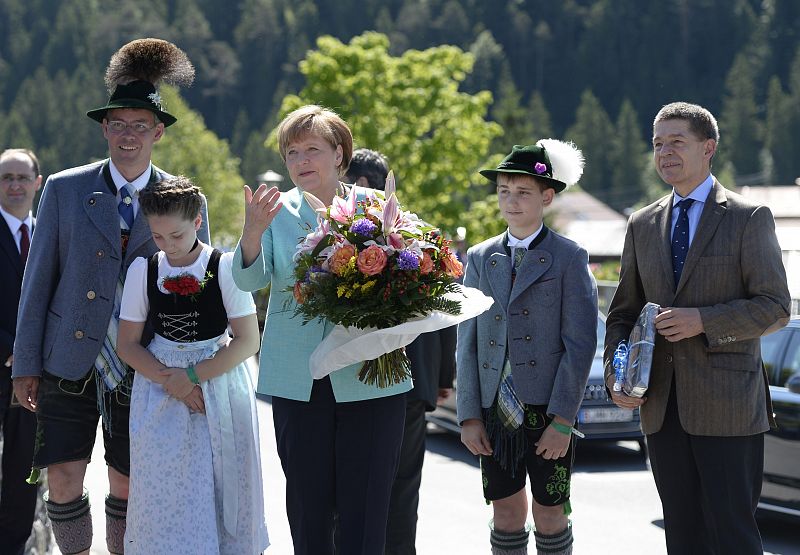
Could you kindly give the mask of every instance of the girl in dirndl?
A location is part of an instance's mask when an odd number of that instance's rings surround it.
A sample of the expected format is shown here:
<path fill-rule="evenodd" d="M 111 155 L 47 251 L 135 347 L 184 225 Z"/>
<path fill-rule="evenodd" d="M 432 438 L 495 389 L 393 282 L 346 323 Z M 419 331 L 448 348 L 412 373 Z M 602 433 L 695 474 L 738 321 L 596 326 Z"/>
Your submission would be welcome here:
<path fill-rule="evenodd" d="M 259 331 L 252 297 L 235 286 L 231 274 L 231 256 L 198 241 L 196 233 L 201 223 L 201 190 L 185 177 L 176 177 L 149 185 L 140 193 L 139 202 L 160 251 L 148 259 L 138 258 L 129 266 L 121 306 L 118 346 L 119 356 L 136 370 L 131 397 L 130 434 L 131 472 L 125 550 L 127 555 L 189 553 L 196 554 L 245 555 L 261 553 L 269 544 L 264 514 L 257 417 L 253 386 L 245 361 L 259 350 Z M 156 334 L 145 348 L 140 342 L 147 326 Z"/>

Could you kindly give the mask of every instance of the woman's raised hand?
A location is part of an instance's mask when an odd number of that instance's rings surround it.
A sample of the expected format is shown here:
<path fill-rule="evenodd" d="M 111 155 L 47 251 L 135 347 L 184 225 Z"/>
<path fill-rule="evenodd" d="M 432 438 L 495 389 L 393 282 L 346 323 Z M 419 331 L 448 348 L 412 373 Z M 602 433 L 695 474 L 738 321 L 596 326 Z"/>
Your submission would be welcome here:
<path fill-rule="evenodd" d="M 245 218 L 243 232 L 243 236 L 257 236 L 259 240 L 264 231 L 268 228 L 277 213 L 282 207 L 280 200 L 280 191 L 276 186 L 268 187 L 264 182 L 253 192 L 248 185 L 244 185 L 245 207 Z"/>
<path fill-rule="evenodd" d="M 242 252 L 244 268 L 249 266 L 259 257 L 261 250 L 261 238 L 264 232 L 268 228 L 275 216 L 282 207 L 280 200 L 280 192 L 276 186 L 268 187 L 263 183 L 253 192 L 248 185 L 244 185 L 245 207 L 245 218 L 240 245 Z"/>

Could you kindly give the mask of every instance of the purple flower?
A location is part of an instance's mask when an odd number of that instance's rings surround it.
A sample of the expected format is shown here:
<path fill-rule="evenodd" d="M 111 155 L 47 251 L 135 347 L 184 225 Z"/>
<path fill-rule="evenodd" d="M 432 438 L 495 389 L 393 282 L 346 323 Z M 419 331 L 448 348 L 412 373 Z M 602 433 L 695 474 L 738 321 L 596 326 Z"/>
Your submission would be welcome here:
<path fill-rule="evenodd" d="M 398 256 L 398 265 L 399 269 L 404 270 L 414 270 L 419 268 L 419 259 L 415 253 L 408 251 L 401 251 Z"/>
<path fill-rule="evenodd" d="M 317 281 L 329 273 L 320 266 L 316 265 L 311 267 L 307 270 L 302 283 L 309 283 L 313 281 Z"/>
<path fill-rule="evenodd" d="M 362 218 L 353 223 L 350 228 L 351 232 L 359 235 L 367 237 L 371 237 L 377 228 L 377 227 L 373 222 L 366 218 Z"/>
<path fill-rule="evenodd" d="M 547 167 L 544 163 L 538 162 L 537 162 L 534 167 L 536 173 L 541 174 L 547 171 Z"/>

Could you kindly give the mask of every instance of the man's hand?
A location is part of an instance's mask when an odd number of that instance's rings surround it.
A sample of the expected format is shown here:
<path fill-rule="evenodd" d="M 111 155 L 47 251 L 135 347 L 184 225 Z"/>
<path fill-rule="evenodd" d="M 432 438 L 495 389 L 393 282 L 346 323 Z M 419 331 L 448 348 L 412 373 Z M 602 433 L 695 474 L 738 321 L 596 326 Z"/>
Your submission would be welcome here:
<path fill-rule="evenodd" d="M 662 308 L 660 313 L 656 317 L 655 322 L 656 330 L 670 342 L 675 342 L 696 336 L 704 332 L 700 311 L 696 308 L 674 308 L 669 307 Z"/>
<path fill-rule="evenodd" d="M 462 424 L 461 439 L 462 443 L 468 448 L 473 455 L 492 455 L 491 445 L 486 432 L 484 424 L 480 419 L 468 419 Z"/>
<path fill-rule="evenodd" d="M 37 402 L 40 379 L 38 376 L 25 376 L 13 378 L 13 383 L 14 393 L 21 406 L 32 412 L 36 412 L 37 408 Z"/>
<path fill-rule="evenodd" d="M 640 398 L 628 396 L 622 391 L 614 391 L 613 386 L 613 377 L 610 377 L 611 384 L 607 383 L 608 390 L 611 392 L 611 399 L 614 403 L 617 406 L 624 409 L 633 409 L 642 405 L 646 402 L 647 398 L 645 397 Z"/>
<path fill-rule="evenodd" d="M 450 397 L 453 391 L 453 388 L 439 388 L 437 396 L 437 404 L 440 404 Z"/>
<path fill-rule="evenodd" d="M 10 368 L 12 367 L 13 363 L 13 352 L 7 359 L 4 364 L 5 367 Z"/>

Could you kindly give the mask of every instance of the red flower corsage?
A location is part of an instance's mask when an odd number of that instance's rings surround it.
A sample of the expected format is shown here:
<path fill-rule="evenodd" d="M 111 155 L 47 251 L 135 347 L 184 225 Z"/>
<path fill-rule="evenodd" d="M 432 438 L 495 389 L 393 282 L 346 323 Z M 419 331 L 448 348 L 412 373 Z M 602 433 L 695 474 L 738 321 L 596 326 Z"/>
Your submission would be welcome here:
<path fill-rule="evenodd" d="M 206 272 L 204 279 L 200 281 L 193 275 L 187 272 L 182 273 L 174 276 L 165 277 L 162 282 L 163 288 L 167 291 L 174 294 L 184 296 L 188 296 L 194 301 L 197 294 L 202 291 L 207 281 L 213 276 L 210 272 Z"/>

